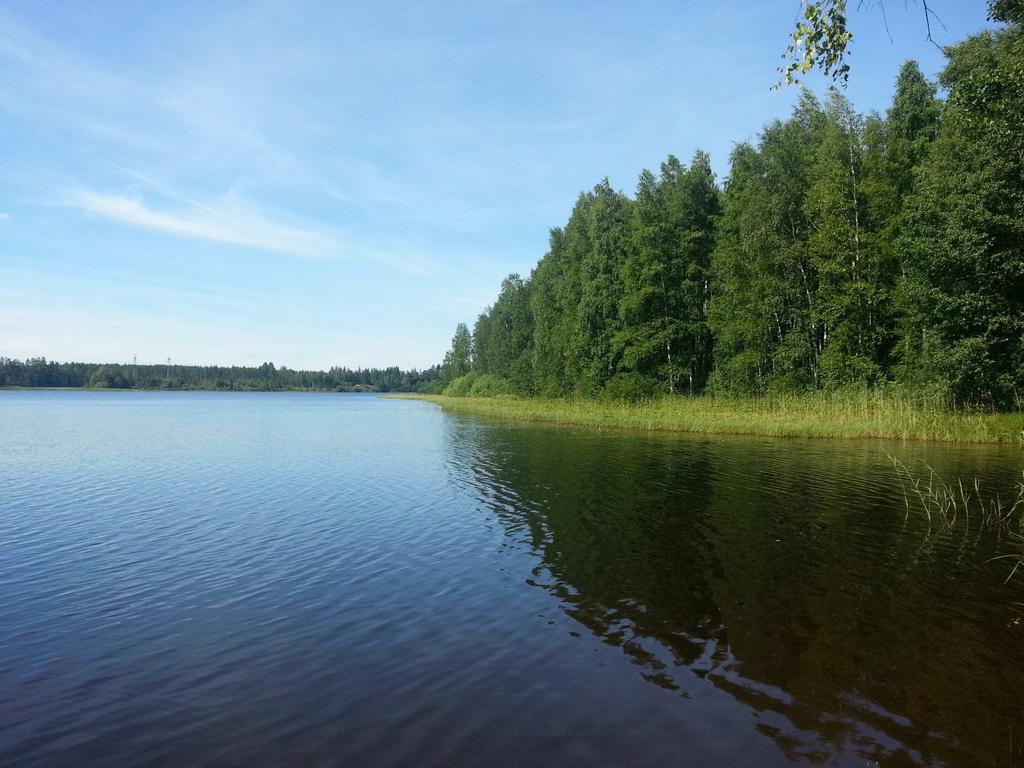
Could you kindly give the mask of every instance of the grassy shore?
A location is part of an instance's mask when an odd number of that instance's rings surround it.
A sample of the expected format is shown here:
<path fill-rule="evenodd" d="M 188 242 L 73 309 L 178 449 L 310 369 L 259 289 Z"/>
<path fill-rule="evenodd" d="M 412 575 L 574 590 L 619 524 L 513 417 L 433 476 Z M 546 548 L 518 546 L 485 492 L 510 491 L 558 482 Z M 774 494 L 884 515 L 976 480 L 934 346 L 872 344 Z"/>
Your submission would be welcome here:
<path fill-rule="evenodd" d="M 704 396 L 663 398 L 638 404 L 612 403 L 586 399 L 494 398 L 463 398 L 424 395 L 406 396 L 433 402 L 450 412 L 518 421 L 639 430 L 796 437 L 843 438 L 878 438 L 980 443 L 1021 442 L 1024 417 L 1021 413 L 979 413 L 929 408 L 888 395 L 866 392 L 855 395 L 821 394 L 742 399 Z"/>

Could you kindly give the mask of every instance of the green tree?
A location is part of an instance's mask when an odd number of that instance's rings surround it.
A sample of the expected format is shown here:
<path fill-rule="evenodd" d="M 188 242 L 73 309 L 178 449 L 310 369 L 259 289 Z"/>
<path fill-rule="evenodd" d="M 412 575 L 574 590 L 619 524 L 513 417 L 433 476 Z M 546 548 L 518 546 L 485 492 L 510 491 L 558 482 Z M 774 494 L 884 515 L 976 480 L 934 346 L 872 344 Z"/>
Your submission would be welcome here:
<path fill-rule="evenodd" d="M 799 388 L 817 385 L 825 337 L 817 310 L 818 280 L 807 244 L 814 223 L 808 219 L 807 190 L 811 186 L 816 147 L 824 130 L 825 116 L 817 100 L 805 91 L 791 118 L 785 122 L 777 121 L 764 130 L 757 148 L 742 143 L 733 151 L 730 177 L 726 185 L 716 247 L 712 259 L 713 288 L 708 323 L 715 336 L 715 372 L 712 379 L 715 389 L 763 393 L 768 387 Z"/>
<path fill-rule="evenodd" d="M 445 355 L 442 367 L 442 377 L 444 382 L 450 382 L 467 374 L 472 368 L 473 351 L 472 338 L 465 323 L 459 323 L 453 336 L 450 350 Z"/>
<path fill-rule="evenodd" d="M 783 78 L 773 86 L 777 88 L 784 82 L 788 84 L 798 83 L 803 75 L 817 68 L 827 78 L 845 85 L 849 76 L 850 68 L 845 59 L 854 36 L 848 27 L 846 0 L 801 0 L 800 7 L 802 11 L 796 22 L 783 58 L 786 63 L 778 68 Z M 1010 24 L 1024 24 L 1024 0 L 988 0 L 988 16 L 990 20 Z M 934 3 L 927 0 L 921 0 L 920 7 L 927 40 L 933 43 L 932 22 L 939 18 L 933 9 Z M 873 7 L 881 13 L 881 23 L 885 23 L 886 6 L 884 0 L 870 3 L 859 2 L 858 7 L 864 6 Z"/>
<path fill-rule="evenodd" d="M 530 283 L 525 281 L 517 274 L 511 274 L 502 282 L 501 291 L 495 303 L 479 316 L 473 331 L 474 369 L 482 373 L 494 375 L 510 383 L 514 389 L 530 393 L 533 389 L 533 320 L 530 299 Z"/>
<path fill-rule="evenodd" d="M 121 371 L 107 366 L 98 366 L 89 378 L 88 386 L 96 388 L 109 388 L 120 389 L 129 388 L 131 385 Z"/>
<path fill-rule="evenodd" d="M 863 178 L 863 122 L 842 95 L 833 92 L 826 107 L 819 139 L 815 145 L 811 180 L 805 203 L 805 214 L 810 226 L 807 249 L 818 285 L 813 308 L 813 321 L 820 334 L 821 384 L 831 386 L 853 383 L 875 383 L 882 375 L 881 359 L 889 338 L 891 324 L 888 320 L 890 292 L 877 236 L 868 226 Z"/>
<path fill-rule="evenodd" d="M 906 314 L 905 280 L 906 260 L 900 245 L 902 213 L 906 199 L 913 189 L 916 169 L 923 163 L 938 132 L 941 113 L 941 103 L 936 97 L 936 86 L 924 77 L 916 62 L 908 61 L 901 67 L 892 104 L 884 120 L 873 115 L 865 122 L 864 141 L 863 179 L 865 227 L 872 232 L 878 260 L 877 284 L 881 290 L 875 310 L 876 360 L 885 371 L 890 371 L 903 352 L 896 348 L 897 341 L 907 335 L 900 327 Z"/>
<path fill-rule="evenodd" d="M 497 362 L 492 363 L 492 355 L 491 334 L 493 325 L 492 318 L 492 308 L 488 307 L 484 312 L 479 315 L 473 329 L 472 334 L 473 359 L 472 364 L 474 369 L 482 373 L 491 373 Z"/>
<path fill-rule="evenodd" d="M 853 34 L 847 29 L 846 0 L 802 0 L 802 17 L 798 19 L 783 58 L 789 61 L 777 69 L 782 75 L 782 81 L 776 83 L 775 88 L 779 87 L 783 81 L 788 84 L 798 83 L 801 77 L 817 67 L 828 79 L 845 84 L 848 79 L 850 68 L 845 59 Z"/>
<path fill-rule="evenodd" d="M 533 335 L 533 371 L 536 392 L 546 395 L 563 395 L 571 389 L 570 376 L 567 370 L 568 340 L 572 328 L 573 300 L 578 282 L 578 265 L 571 260 L 566 243 L 567 239 L 564 229 L 555 227 L 549 233 L 549 250 L 535 268 L 531 276 L 532 291 L 530 301 L 534 326 Z M 582 195 L 572 215 L 576 216 L 585 199 Z"/>
<path fill-rule="evenodd" d="M 1013 23 L 1004 30 L 979 34 L 948 50 L 949 61 L 940 81 L 949 94 L 938 136 L 915 177 L 914 193 L 906 201 L 901 242 L 907 258 L 906 299 L 902 378 L 916 386 L 935 381 L 959 400 L 1009 404 L 1024 385 L 1024 130 L 1024 33 L 1019 23 Z M 1019 5 L 996 6 L 1009 22 L 1019 17 Z"/>
<path fill-rule="evenodd" d="M 937 136 L 941 112 L 941 104 L 936 97 L 936 86 L 925 78 L 916 61 L 908 61 L 902 66 L 897 80 L 896 91 L 886 119 L 888 170 L 900 200 L 911 192 L 913 181 L 913 170 L 924 161 L 931 144 Z"/>
<path fill-rule="evenodd" d="M 533 320 L 533 364 L 534 388 L 543 394 L 596 393 L 618 369 L 619 351 L 613 339 L 620 328 L 619 304 L 622 294 L 621 268 L 631 243 L 632 223 L 632 200 L 612 189 L 606 179 L 591 191 L 580 196 L 565 227 L 551 231 L 550 250 L 531 275 L 530 309 Z"/>
<path fill-rule="evenodd" d="M 719 208 L 718 192 L 706 153 L 697 152 L 689 170 L 672 155 L 662 164 L 660 179 L 644 170 L 638 183 L 634 221 L 634 245 L 622 263 L 623 294 L 620 303 L 622 325 L 614 340 L 621 351 L 621 367 L 660 382 L 664 392 L 675 393 L 683 380 L 690 395 L 701 388 L 709 366 L 710 340 L 706 319 L 710 291 L 709 280 L 710 258 L 714 240 L 713 219 Z"/>
<path fill-rule="evenodd" d="M 569 244 L 571 256 L 579 262 L 579 291 L 574 330 L 570 338 L 570 357 L 575 375 L 573 390 L 585 393 L 595 394 L 618 369 L 619 356 L 613 339 L 621 324 L 619 309 L 623 288 L 620 273 L 631 243 L 632 219 L 632 202 L 620 192 L 613 190 L 606 179 L 594 188 L 582 222 L 584 231 L 570 230 L 569 234 L 577 236 Z"/>
<path fill-rule="evenodd" d="M 1024 61 L 1019 0 L 991 4 L 993 17 L 1009 25 L 952 47 L 941 83 L 950 96 L 944 107 L 914 61 L 904 64 L 887 115 L 859 116 L 846 99 L 834 92 L 823 105 L 805 90 L 790 118 L 767 126 L 755 145 L 737 145 L 723 193 L 718 191 L 707 156 L 697 152 L 688 168 L 670 156 L 658 175 L 642 173 L 634 201 L 611 188 L 607 180 L 580 196 L 565 227 L 551 229 L 549 250 L 525 282 L 513 274 L 504 282 L 497 301 L 476 321 L 472 354 L 477 369 L 496 378 L 487 385 L 498 392 L 511 381 L 517 391 L 549 395 L 646 393 L 650 384 L 667 393 L 701 391 L 712 360 L 711 389 L 748 393 L 875 383 L 895 378 L 912 388 L 938 388 L 966 402 L 1008 404 L 1024 384 L 1024 130 Z M 822 11 L 809 22 L 841 23 Z M 842 2 L 824 2 L 816 6 L 842 10 Z"/>

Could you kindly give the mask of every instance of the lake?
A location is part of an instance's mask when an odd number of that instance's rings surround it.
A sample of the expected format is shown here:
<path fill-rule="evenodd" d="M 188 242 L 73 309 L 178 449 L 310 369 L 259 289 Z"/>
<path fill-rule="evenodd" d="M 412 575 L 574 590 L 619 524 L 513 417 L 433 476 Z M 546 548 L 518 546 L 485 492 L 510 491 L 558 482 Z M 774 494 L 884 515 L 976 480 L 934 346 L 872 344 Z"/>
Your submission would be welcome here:
<path fill-rule="evenodd" d="M 945 476 L 974 478 L 1009 499 L 1024 464 L 1020 447 L 790 440 L 631 433 L 520 426 L 446 415 L 432 404 L 366 395 L 5 391 L 0 396 L 0 760 L 4 766 L 704 766 L 1021 765 L 1024 753 L 1024 573 L 1008 581 L 1013 541 L 975 525 L 948 530 L 906 503 L 886 451 L 914 466 L 923 459 Z"/>

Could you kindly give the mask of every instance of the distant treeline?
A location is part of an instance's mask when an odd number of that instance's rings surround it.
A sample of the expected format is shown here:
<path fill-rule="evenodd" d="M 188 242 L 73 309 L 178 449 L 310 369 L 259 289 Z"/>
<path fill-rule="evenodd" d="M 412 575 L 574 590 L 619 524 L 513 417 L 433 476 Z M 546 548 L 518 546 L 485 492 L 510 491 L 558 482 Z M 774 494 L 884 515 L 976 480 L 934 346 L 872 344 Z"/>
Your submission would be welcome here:
<path fill-rule="evenodd" d="M 440 377 L 440 366 L 435 366 L 422 371 L 402 371 L 398 367 L 364 369 L 332 368 L 328 371 L 294 370 L 268 362 L 257 367 L 72 363 L 49 362 L 44 358 L 34 358 L 23 361 L 0 357 L 0 386 L 17 387 L 86 387 L 120 389 L 228 390 L 251 391 L 290 390 L 408 392 L 437 390 Z"/>
<path fill-rule="evenodd" d="M 513 274 L 504 281 L 497 299 L 470 328 L 461 323 L 442 367 L 453 394 L 510 392 L 531 395 L 733 392 L 743 394 L 886 385 L 962 404 L 1010 407 L 1024 391 L 1024 35 L 1019 12 L 1001 15 L 997 2 L 992 13 L 1007 26 L 982 33 L 946 50 L 949 61 L 939 81 L 946 94 L 944 102 L 913 61 L 901 69 L 888 113 L 861 116 L 841 94 L 832 92 L 822 101 L 804 91 L 790 119 L 769 124 L 755 144 L 741 143 L 734 148 L 728 180 L 718 187 L 707 155 L 698 151 L 687 166 L 670 155 L 656 175 L 644 170 L 633 198 L 603 182 L 579 198 L 566 225 L 551 231 L 549 250 L 526 280 Z"/>

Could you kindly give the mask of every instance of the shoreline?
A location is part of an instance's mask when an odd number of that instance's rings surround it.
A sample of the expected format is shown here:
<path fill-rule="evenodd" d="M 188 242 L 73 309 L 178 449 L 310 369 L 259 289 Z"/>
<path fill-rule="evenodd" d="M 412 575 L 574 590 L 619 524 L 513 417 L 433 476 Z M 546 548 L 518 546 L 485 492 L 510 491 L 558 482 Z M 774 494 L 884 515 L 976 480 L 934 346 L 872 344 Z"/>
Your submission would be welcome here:
<path fill-rule="evenodd" d="M 1017 413 L 978 413 L 931 411 L 869 396 L 858 402 L 815 396 L 774 399 L 694 397 L 664 398 L 637 404 L 518 397 L 476 398 L 416 394 L 412 395 L 384 395 L 394 399 L 415 399 L 433 403 L 448 412 L 520 422 L 650 432 L 673 432 L 791 438 L 899 440 L 982 444 L 1023 445 L 1024 415 Z"/>
<path fill-rule="evenodd" d="M 188 388 L 184 387 L 170 388 L 124 387 L 95 387 L 7 386 L 0 386 L 0 391 L 40 392 L 44 391 L 63 392 L 108 392 L 120 393 L 143 392 L 149 393 L 156 392 L 176 393 L 181 392 L 242 393 L 300 393 L 323 394 L 363 394 L 383 396 L 390 395 L 407 396 L 414 393 L 353 390 L 321 389 L 307 388 L 279 388 L 275 389 L 265 388 Z"/>

